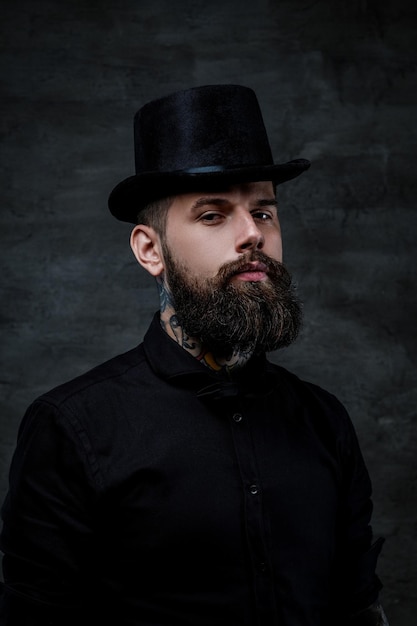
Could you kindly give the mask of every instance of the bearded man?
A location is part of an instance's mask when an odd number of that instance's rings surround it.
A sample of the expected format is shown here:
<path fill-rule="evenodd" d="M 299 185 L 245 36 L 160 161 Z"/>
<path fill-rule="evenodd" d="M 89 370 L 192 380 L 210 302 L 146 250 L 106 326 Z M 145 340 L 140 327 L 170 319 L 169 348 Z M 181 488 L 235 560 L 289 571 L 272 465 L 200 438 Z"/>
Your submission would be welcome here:
<path fill-rule="evenodd" d="M 30 406 L 23 420 L 11 470 L 10 490 L 3 508 L 4 587 L 0 623 L 7 626 L 65 626 L 88 623 L 123 626 L 350 626 L 388 624 L 377 599 L 381 584 L 374 571 L 382 540 L 372 543 L 370 483 L 352 423 L 335 396 L 267 361 L 265 353 L 293 343 L 300 327 L 301 311 L 289 274 L 282 264 L 282 245 L 275 187 L 307 170 L 310 162 L 300 159 L 274 165 L 257 98 L 251 89 L 232 85 L 214 85 L 179 92 L 144 105 L 135 118 L 136 174 L 118 184 L 109 197 L 110 211 L 119 219 L 135 223 L 130 244 L 139 263 L 157 280 L 161 306 L 140 346 L 43 395 Z"/>

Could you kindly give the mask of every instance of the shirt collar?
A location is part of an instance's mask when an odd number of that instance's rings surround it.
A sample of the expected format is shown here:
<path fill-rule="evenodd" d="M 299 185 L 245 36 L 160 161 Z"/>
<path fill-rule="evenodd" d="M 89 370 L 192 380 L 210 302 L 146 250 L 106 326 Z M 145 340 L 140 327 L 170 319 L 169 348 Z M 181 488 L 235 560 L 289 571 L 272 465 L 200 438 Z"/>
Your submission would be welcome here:
<path fill-rule="evenodd" d="M 235 381 L 231 381 L 210 370 L 174 341 L 161 327 L 159 311 L 154 316 L 151 324 L 144 338 L 144 350 L 149 363 L 156 375 L 179 386 L 194 388 L 201 397 L 208 395 L 217 398 L 240 395 L 264 395 L 270 391 L 272 374 L 269 370 L 269 364 L 264 354 L 252 358 L 245 367 L 243 367 Z"/>

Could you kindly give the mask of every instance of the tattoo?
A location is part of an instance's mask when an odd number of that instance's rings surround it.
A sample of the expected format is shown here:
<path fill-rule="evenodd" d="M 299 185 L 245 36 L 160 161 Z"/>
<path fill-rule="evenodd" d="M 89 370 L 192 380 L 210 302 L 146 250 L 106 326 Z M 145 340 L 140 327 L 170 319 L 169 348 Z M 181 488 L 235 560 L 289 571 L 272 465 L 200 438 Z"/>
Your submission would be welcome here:
<path fill-rule="evenodd" d="M 195 351 L 196 350 L 198 346 L 196 341 L 189 337 L 189 335 L 183 332 L 183 339 L 182 346 L 186 349 L 191 351 Z"/>
<path fill-rule="evenodd" d="M 165 312 L 169 307 L 173 308 L 173 304 L 172 297 L 170 291 L 165 282 L 164 278 L 158 276 L 156 280 L 157 282 L 159 296 L 160 302 L 160 307 L 161 313 Z"/>
<path fill-rule="evenodd" d="M 224 371 L 231 376 L 235 370 L 244 365 L 251 358 L 253 350 L 247 349 L 222 356 L 216 355 L 209 351 L 204 347 L 199 339 L 191 336 L 187 333 L 181 325 L 176 314 L 173 299 L 169 288 L 163 276 L 157 278 L 157 283 L 160 301 L 160 323 L 165 332 L 182 347 L 195 357 L 208 368 L 215 372 Z"/>
<path fill-rule="evenodd" d="M 176 315 L 172 314 L 169 319 L 169 326 L 172 331 L 173 336 L 174 335 L 175 339 L 179 345 L 183 345 L 183 335 L 182 328 L 179 323 Z"/>
<path fill-rule="evenodd" d="M 208 351 L 204 351 L 199 359 L 200 361 L 210 369 L 217 372 L 222 370 L 230 376 L 233 376 L 234 371 L 245 365 L 252 355 L 252 351 L 248 350 L 244 350 L 240 352 L 234 352 L 226 357 L 219 357 Z"/>

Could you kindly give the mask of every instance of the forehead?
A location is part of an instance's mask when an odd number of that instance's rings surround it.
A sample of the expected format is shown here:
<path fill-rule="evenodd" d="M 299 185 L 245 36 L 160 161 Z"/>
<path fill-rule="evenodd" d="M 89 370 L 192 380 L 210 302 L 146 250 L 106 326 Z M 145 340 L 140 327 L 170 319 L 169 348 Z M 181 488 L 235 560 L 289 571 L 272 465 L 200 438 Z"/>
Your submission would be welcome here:
<path fill-rule="evenodd" d="M 180 207 L 183 209 L 192 208 L 196 202 L 201 198 L 205 198 L 209 201 L 212 198 L 221 198 L 232 203 L 237 203 L 241 202 L 250 204 L 252 202 L 262 200 L 271 200 L 275 199 L 275 187 L 271 181 L 262 181 L 258 182 L 241 183 L 232 185 L 211 185 L 206 188 L 201 188 L 201 190 L 174 196 L 171 208 Z"/>

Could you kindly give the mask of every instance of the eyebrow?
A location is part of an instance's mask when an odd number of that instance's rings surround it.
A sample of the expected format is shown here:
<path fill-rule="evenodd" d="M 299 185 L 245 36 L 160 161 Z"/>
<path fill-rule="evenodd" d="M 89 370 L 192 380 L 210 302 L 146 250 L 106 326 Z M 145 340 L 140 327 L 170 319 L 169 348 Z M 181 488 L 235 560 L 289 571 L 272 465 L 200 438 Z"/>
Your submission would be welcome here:
<path fill-rule="evenodd" d="M 222 206 L 226 205 L 230 203 L 227 199 L 220 197 L 201 197 L 193 203 L 191 207 L 191 211 L 194 211 L 204 206 L 209 206 L 207 205 L 216 206 Z M 279 207 L 276 198 L 263 198 L 261 199 L 257 199 L 254 204 L 254 208 L 259 208 L 269 206 Z"/>
<path fill-rule="evenodd" d="M 270 199 L 260 199 L 256 202 L 256 206 L 258 207 L 269 206 L 273 206 L 277 208 L 278 207 L 278 203 L 276 198 L 272 198 Z"/>

